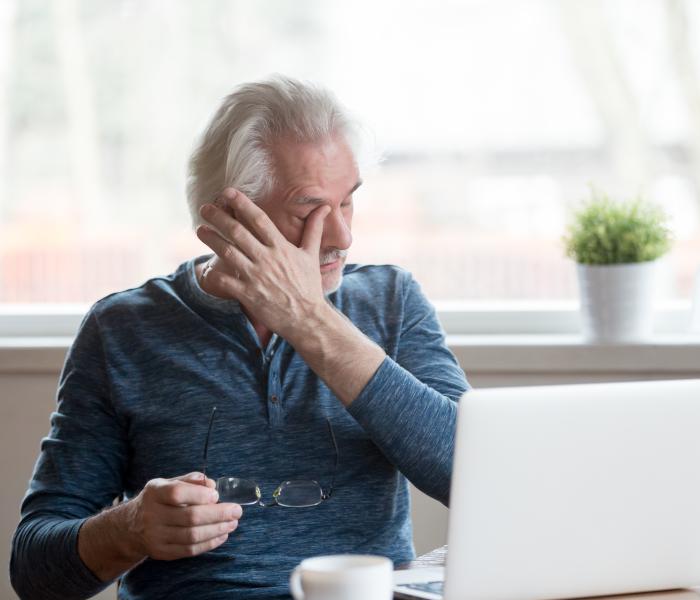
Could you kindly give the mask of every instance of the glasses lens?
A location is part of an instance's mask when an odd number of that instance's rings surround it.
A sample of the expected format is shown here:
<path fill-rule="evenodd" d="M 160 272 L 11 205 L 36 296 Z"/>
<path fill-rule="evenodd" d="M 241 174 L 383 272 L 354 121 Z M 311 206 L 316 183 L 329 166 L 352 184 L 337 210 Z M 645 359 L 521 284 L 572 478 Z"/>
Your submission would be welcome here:
<path fill-rule="evenodd" d="M 285 507 L 306 507 L 315 506 L 321 503 L 322 499 L 322 490 L 320 486 L 316 481 L 308 480 L 295 480 L 282 483 L 273 494 L 278 504 Z"/>
<path fill-rule="evenodd" d="M 261 493 L 259 488 L 255 482 L 248 480 L 231 477 L 222 477 L 217 480 L 217 490 L 219 494 L 219 502 L 231 502 L 243 505 L 248 505 L 257 503 L 261 497 Z"/>

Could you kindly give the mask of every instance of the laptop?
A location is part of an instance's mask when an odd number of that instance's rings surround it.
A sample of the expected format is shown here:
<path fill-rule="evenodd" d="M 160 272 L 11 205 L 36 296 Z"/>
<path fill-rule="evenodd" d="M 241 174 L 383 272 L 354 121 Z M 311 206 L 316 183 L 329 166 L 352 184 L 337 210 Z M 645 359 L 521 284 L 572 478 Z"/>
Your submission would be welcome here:
<path fill-rule="evenodd" d="M 700 586 L 700 380 L 686 380 L 487 389 L 467 392 L 460 401 L 450 506 L 446 569 L 413 569 L 395 574 L 395 592 L 399 597 L 453 600 L 543 600 L 619 594 Z"/>

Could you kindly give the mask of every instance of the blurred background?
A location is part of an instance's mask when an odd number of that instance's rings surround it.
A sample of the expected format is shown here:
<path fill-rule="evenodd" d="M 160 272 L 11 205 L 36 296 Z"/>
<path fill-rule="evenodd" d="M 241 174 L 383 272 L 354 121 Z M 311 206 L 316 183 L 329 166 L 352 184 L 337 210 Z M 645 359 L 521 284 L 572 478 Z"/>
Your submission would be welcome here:
<path fill-rule="evenodd" d="M 181 261 L 208 251 L 192 233 L 184 193 L 186 162 L 197 136 L 221 100 L 237 84 L 278 72 L 327 85 L 365 126 L 370 154 L 382 154 L 381 164 L 364 172 L 365 183 L 356 196 L 355 237 L 350 262 L 397 263 L 413 271 L 432 300 L 540 301 L 576 298 L 575 264 L 565 258 L 561 240 L 570 211 L 589 195 L 591 185 L 624 199 L 642 194 L 669 213 L 676 245 L 665 261 L 661 295 L 670 300 L 689 301 L 695 272 L 700 266 L 700 3 L 695 0 L 353 0 L 197 0 L 1 0 L 0 5 L 0 303 L 91 303 L 104 295 L 173 271 Z"/>

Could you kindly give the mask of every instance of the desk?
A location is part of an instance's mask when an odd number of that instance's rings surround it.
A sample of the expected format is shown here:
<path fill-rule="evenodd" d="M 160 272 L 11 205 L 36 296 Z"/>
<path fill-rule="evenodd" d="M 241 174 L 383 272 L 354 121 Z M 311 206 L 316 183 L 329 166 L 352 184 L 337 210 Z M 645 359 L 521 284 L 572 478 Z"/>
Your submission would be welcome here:
<path fill-rule="evenodd" d="M 692 590 L 670 590 L 672 591 L 654 592 L 600 597 L 596 597 L 595 600 L 700 600 L 700 591 Z M 446 561 L 447 551 L 447 546 L 443 546 L 404 565 L 399 566 L 398 569 L 402 570 L 407 568 L 444 566 Z M 396 599 L 408 598 L 409 597 L 399 594 L 394 594 Z"/>

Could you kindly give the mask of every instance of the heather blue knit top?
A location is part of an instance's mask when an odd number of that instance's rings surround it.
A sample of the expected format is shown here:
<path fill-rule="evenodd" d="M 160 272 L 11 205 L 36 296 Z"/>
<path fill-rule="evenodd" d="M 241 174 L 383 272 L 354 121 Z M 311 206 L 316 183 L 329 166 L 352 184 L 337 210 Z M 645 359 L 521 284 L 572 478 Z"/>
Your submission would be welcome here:
<path fill-rule="evenodd" d="M 57 404 L 22 509 L 22 518 L 13 541 L 11 572 L 13 585 L 22 598 L 85 598 L 106 587 L 84 566 L 76 550 L 80 524 L 121 495 L 131 499 L 151 478 L 175 476 L 202 469 L 202 454 L 210 410 L 218 407 L 209 447 L 208 476 L 234 476 L 256 480 L 267 499 L 280 482 L 291 479 L 315 479 L 328 488 L 336 459 L 325 419 L 330 419 L 337 441 L 340 459 L 332 498 L 312 508 L 245 507 L 239 526 L 224 545 L 200 556 L 172 561 L 146 560 L 123 577 L 119 595 L 124 599 L 287 598 L 289 572 L 303 557 L 333 553 L 376 553 L 401 563 L 414 557 L 407 479 L 436 499 L 448 503 L 457 400 L 468 387 L 464 374 L 447 347 L 434 310 L 408 272 L 393 266 L 346 265 L 342 287 L 328 299 L 388 355 L 351 407 L 346 409 L 287 342 L 275 335 L 264 350 L 238 303 L 213 297 L 200 290 L 193 267 L 206 256 L 183 264 L 172 275 L 147 281 L 143 286 L 111 295 L 97 302 L 86 316 L 66 360 L 60 380 Z"/>

